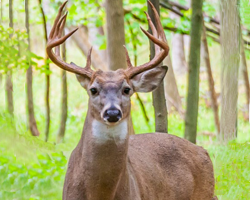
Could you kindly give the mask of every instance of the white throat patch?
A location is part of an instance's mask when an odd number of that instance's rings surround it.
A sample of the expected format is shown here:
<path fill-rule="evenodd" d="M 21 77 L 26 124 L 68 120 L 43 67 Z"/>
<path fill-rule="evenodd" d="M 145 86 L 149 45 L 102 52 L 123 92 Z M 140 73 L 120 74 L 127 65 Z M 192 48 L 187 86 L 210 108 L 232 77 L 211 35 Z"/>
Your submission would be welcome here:
<path fill-rule="evenodd" d="M 117 143 L 121 143 L 125 141 L 128 133 L 128 128 L 127 121 L 125 120 L 118 124 L 119 125 L 109 126 L 96 120 L 95 119 L 92 123 L 92 134 L 94 138 L 95 138 L 97 143 L 104 143 L 108 141 L 113 140 Z"/>

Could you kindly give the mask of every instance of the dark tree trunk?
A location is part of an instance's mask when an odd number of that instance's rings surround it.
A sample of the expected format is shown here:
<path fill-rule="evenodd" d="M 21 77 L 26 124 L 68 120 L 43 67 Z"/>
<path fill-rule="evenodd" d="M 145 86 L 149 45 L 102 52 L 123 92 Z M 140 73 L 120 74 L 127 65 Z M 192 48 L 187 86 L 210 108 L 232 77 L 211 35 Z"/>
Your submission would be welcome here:
<path fill-rule="evenodd" d="M 40 133 L 39 132 L 37 128 L 37 125 L 34 114 L 33 98 L 32 83 L 32 67 L 29 62 L 29 67 L 26 73 L 26 84 L 27 98 L 28 116 L 29 129 L 30 129 L 32 135 L 35 136 L 39 136 Z M 29 3 L 29 0 L 25 0 L 25 23 L 28 36 L 28 48 L 30 51 L 30 39 L 29 22 L 29 11 L 28 7 Z"/>
<path fill-rule="evenodd" d="M 222 58 L 221 81 L 221 115 L 220 138 L 222 142 L 226 142 L 230 140 L 235 139 L 237 134 L 237 112 L 238 90 L 238 76 L 240 57 L 240 27 L 238 7 L 238 0 L 221 0 L 221 33 L 220 37 L 222 52 Z"/>
<path fill-rule="evenodd" d="M 164 82 L 162 82 L 154 92 L 153 90 L 153 102 L 155 117 L 155 131 L 158 132 L 166 132 L 167 134 L 168 128 L 167 120 L 168 122 L 167 115 L 167 111 L 165 95 L 164 90 Z M 154 59 L 153 58 L 155 54 L 154 44 L 150 41 L 150 59 Z M 155 21 L 153 13 L 151 8 L 148 4 L 148 11 L 149 15 L 151 18 L 153 23 L 155 24 Z M 159 13 L 159 0 L 151 0 L 152 3 Z"/>
<path fill-rule="evenodd" d="M 204 22 L 203 21 L 202 39 L 202 46 L 203 58 L 205 62 L 205 65 L 207 70 L 209 86 L 211 101 L 214 114 L 215 128 L 216 126 L 217 134 L 221 133 L 220 132 L 220 124 L 219 119 L 218 108 L 217 97 L 214 85 L 214 81 L 211 66 L 209 52 L 207 41 L 206 32 L 206 30 Z"/>
<path fill-rule="evenodd" d="M 45 141 L 48 141 L 49 136 L 50 120 L 50 74 L 46 74 L 45 81 L 46 79 L 45 92 L 45 96 L 46 114 L 46 119 L 45 136 Z M 45 15 L 42 4 L 42 0 L 38 0 L 39 2 L 40 9 L 42 16 L 44 32 L 44 38 L 47 44 L 48 39 L 47 32 L 46 20 Z M 49 65 L 49 61 L 46 51 L 45 53 L 45 57 L 46 71 L 49 71 L 50 69 Z"/>
<path fill-rule="evenodd" d="M 49 138 L 49 134 L 50 122 L 50 75 L 48 74 L 47 73 L 45 79 L 46 77 L 45 93 L 45 97 L 46 113 L 46 120 L 45 137 L 45 141 L 47 142 Z M 47 60 L 47 58 L 45 58 L 45 62 L 47 63 L 46 68 L 47 66 L 47 70 L 50 70 L 49 64 Z"/>
<path fill-rule="evenodd" d="M 184 45 L 186 48 L 186 49 L 190 50 L 190 35 L 184 35 Z M 186 6 L 188 7 L 189 11 L 191 6 L 192 0 L 186 0 L 187 5 Z M 187 55 L 189 55 L 189 52 L 187 52 Z"/>
<path fill-rule="evenodd" d="M 14 111 L 13 96 L 13 88 L 12 75 L 12 71 L 11 69 L 7 72 L 6 79 L 6 85 L 5 83 L 6 91 L 7 107 L 8 112 L 13 116 Z M 9 0 L 9 27 L 12 28 L 13 28 L 13 1 L 11 0 Z M 9 36 L 12 37 L 12 35 Z"/>
<path fill-rule="evenodd" d="M 126 68 L 126 62 L 125 53 L 123 45 L 125 45 L 124 23 L 124 18 L 123 1 L 121 0 L 106 0 L 105 5 L 106 11 L 107 33 L 107 39 L 108 61 L 108 66 L 110 70 L 116 70 L 120 68 Z"/>
<path fill-rule="evenodd" d="M 12 75 L 12 71 L 11 69 L 7 72 L 6 77 L 6 85 L 5 83 L 6 91 L 7 107 L 8 112 L 13 116 L 14 111 L 13 98 L 13 88 Z"/>
<path fill-rule="evenodd" d="M 244 114 L 244 118 L 248 120 L 249 120 L 249 112 L 250 100 L 249 102 L 250 94 L 249 79 L 248 74 L 247 63 L 246 58 L 244 46 L 244 42 L 242 34 L 242 29 L 241 32 L 241 36 L 240 34 L 241 38 L 241 44 L 240 48 L 241 54 L 241 68 L 243 76 L 244 82 L 246 93 L 246 105 L 247 103 L 246 108 L 247 114 Z"/>
<path fill-rule="evenodd" d="M 188 66 L 189 67 L 188 72 L 189 73 L 188 80 L 188 89 L 187 104 L 187 108 L 185 118 L 185 138 L 189 140 L 191 142 L 196 143 L 197 127 L 198 110 L 199 98 L 199 80 L 200 58 L 201 35 L 202 29 L 202 20 L 203 16 L 202 11 L 202 5 L 203 1 L 201 0 L 192 0 L 191 8 L 192 10 L 191 22 L 190 45 L 190 50 Z"/>
<path fill-rule="evenodd" d="M 64 139 L 66 126 L 67 116 L 68 107 L 67 106 L 67 98 L 68 94 L 67 85 L 67 74 L 65 70 L 61 70 L 61 78 L 62 82 L 61 87 L 62 91 L 61 104 L 61 117 L 60 126 L 57 137 L 57 143 L 62 142 Z M 65 41 L 62 45 L 62 57 L 65 62 L 66 60 L 66 45 Z"/>

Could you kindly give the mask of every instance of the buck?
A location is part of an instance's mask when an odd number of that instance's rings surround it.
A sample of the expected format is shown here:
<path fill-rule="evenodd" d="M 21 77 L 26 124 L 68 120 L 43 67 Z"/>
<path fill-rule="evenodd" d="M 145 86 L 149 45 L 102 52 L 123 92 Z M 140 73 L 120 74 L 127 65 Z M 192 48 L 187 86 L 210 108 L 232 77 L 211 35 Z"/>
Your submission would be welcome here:
<path fill-rule="evenodd" d="M 75 73 L 79 82 L 89 95 L 88 110 L 81 138 L 77 146 L 71 154 L 64 184 L 63 195 L 63 200 L 213 200 L 214 196 L 214 182 L 213 167 L 209 156 L 206 150 L 185 140 L 166 133 L 155 133 L 136 135 L 131 135 L 129 122 L 131 105 L 130 98 L 134 92 L 150 92 L 156 88 L 165 76 L 167 68 L 159 65 L 168 54 L 169 48 L 158 14 L 153 5 L 149 2 L 156 20 L 156 28 L 146 12 L 148 22 L 152 30 L 152 35 L 141 28 L 146 35 L 155 45 L 155 56 L 151 61 L 136 67 L 132 66 L 128 53 L 125 47 L 128 68 L 115 71 L 105 71 L 99 70 L 95 71 L 91 69 L 91 49 L 88 53 L 86 66 L 82 68 L 72 63 L 68 64 L 61 59 L 59 46 L 77 30 L 76 29 L 64 36 L 61 35 L 65 25 L 67 13 L 62 17 L 63 10 L 67 2 L 65 2 L 60 8 L 50 34 L 47 46 L 47 53 L 49 57 L 56 65 L 65 70 Z"/>

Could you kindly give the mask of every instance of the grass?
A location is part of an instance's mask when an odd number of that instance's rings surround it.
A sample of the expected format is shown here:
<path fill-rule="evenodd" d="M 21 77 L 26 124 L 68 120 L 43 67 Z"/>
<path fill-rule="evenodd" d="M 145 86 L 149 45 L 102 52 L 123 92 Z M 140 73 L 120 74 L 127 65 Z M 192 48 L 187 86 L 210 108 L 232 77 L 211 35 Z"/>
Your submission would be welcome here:
<path fill-rule="evenodd" d="M 13 121 L 2 112 L 0 122 L 1 126 L 0 141 L 0 151 L 3 152 L 0 156 L 0 199 L 6 200 L 23 199 L 52 199 L 61 199 L 63 183 L 69 154 L 74 146 L 72 141 L 67 141 L 63 144 L 55 145 L 51 143 L 46 143 L 40 139 L 32 137 L 27 131 L 19 132 L 13 127 Z M 250 146 L 249 142 L 240 143 L 234 141 L 224 146 L 215 143 L 206 146 L 209 152 L 213 162 L 214 166 L 216 181 L 216 193 L 220 200 L 241 200 L 250 198 L 250 161 Z M 178 131 L 176 135 L 182 134 L 182 125 L 179 119 L 175 115 L 171 115 L 170 120 L 171 124 L 176 124 L 174 129 Z M 199 134 L 200 142 L 204 142 L 207 140 Z M 70 148 L 67 147 L 69 144 Z"/>
<path fill-rule="evenodd" d="M 250 157 L 250 143 L 248 142 L 242 143 L 238 143 L 234 141 L 225 146 L 216 146 L 208 148 L 210 154 L 213 161 L 215 171 L 216 183 L 216 193 L 221 200 L 245 200 L 250 199 L 250 161 L 249 163 Z"/>

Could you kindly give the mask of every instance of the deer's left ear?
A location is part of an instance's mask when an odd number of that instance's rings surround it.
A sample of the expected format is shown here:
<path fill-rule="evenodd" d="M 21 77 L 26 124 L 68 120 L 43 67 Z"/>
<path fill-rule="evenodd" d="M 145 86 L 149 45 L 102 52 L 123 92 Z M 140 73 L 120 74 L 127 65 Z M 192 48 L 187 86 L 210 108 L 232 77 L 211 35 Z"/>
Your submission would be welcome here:
<path fill-rule="evenodd" d="M 133 87 L 135 92 L 150 92 L 156 89 L 161 82 L 165 76 L 167 72 L 168 68 L 167 66 L 159 66 L 161 67 L 156 67 L 152 69 L 141 73 L 131 78 L 131 83 L 132 81 Z"/>

